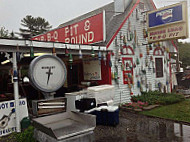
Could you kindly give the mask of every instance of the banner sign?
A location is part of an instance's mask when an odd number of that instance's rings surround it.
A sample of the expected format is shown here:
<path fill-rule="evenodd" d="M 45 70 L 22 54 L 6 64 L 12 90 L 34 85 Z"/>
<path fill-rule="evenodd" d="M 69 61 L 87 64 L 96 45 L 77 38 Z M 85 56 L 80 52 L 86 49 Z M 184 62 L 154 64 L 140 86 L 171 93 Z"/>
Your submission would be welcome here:
<path fill-rule="evenodd" d="M 0 137 L 3 136 L 7 135 L 13 132 L 16 132 L 16 125 L 15 106 L 15 102 L 14 100 L 10 100 L 12 101 L 0 102 Z M 20 121 L 25 117 L 28 117 L 28 114 L 27 103 L 26 99 L 20 99 L 19 104 L 19 109 L 20 113 L 19 117 Z"/>
<path fill-rule="evenodd" d="M 87 61 L 83 61 L 83 68 L 84 76 L 84 80 L 101 80 L 101 64 L 99 60 L 91 60 Z"/>
<path fill-rule="evenodd" d="M 166 24 L 178 22 L 183 20 L 183 18 L 182 5 L 177 5 L 179 6 L 176 6 L 162 10 L 157 11 L 149 14 L 148 16 L 150 20 L 149 21 L 149 28 L 159 26 Z"/>
<path fill-rule="evenodd" d="M 188 29 L 187 6 L 187 2 L 182 2 L 177 4 L 162 8 L 154 11 L 148 12 L 148 35 L 148 43 L 150 43 L 162 41 L 175 39 L 186 38 L 188 37 Z"/>
<path fill-rule="evenodd" d="M 32 38 L 31 40 L 48 41 L 59 42 L 77 44 L 88 44 L 100 42 L 105 40 L 104 27 L 105 29 L 105 14 L 104 12 L 86 19 L 70 25 L 57 29 L 50 31 L 42 35 L 37 36 Z"/>
<path fill-rule="evenodd" d="M 151 29 L 153 30 L 149 31 L 148 35 L 148 39 L 149 43 L 151 43 L 157 41 L 163 41 L 173 39 L 182 38 L 186 37 L 183 35 L 186 35 L 188 31 L 187 30 L 186 31 L 187 27 L 185 23 L 180 23 L 182 24 L 172 25 L 156 29 Z"/>

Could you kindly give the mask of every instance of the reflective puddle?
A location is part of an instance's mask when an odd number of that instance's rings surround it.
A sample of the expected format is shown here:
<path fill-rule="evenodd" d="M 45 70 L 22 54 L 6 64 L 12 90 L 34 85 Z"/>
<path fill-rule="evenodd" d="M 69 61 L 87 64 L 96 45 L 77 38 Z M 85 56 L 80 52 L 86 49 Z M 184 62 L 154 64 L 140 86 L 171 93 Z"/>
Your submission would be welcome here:
<path fill-rule="evenodd" d="M 148 117 L 127 112 L 122 112 L 120 118 L 120 123 L 119 125 L 115 127 L 103 126 L 97 126 L 95 130 L 95 141 L 98 142 L 190 142 L 190 125 L 185 124 L 175 123 L 176 122 L 156 118 Z"/>

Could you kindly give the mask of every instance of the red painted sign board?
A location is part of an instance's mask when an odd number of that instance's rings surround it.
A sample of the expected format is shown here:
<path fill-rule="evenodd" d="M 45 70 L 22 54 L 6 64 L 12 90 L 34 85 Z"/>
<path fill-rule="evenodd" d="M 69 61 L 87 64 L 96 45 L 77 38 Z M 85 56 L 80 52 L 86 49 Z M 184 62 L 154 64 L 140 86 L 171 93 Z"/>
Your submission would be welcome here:
<path fill-rule="evenodd" d="M 95 43 L 99 42 L 104 41 L 104 22 L 104 13 L 99 13 L 101 14 L 96 15 L 78 22 L 64 27 L 53 30 L 41 35 L 33 37 L 32 40 L 47 41 L 59 42 L 75 44 L 88 44 Z"/>

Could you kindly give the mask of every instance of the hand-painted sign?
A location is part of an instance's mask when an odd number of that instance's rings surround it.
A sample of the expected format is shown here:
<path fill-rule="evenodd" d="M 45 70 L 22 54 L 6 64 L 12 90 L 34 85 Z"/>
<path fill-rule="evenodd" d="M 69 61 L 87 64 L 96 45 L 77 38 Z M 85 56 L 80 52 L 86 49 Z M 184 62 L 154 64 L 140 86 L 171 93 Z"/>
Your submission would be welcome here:
<path fill-rule="evenodd" d="M 161 10 L 151 13 L 148 15 L 149 19 L 149 28 L 163 25 L 173 23 L 178 22 L 183 20 L 183 16 L 182 5 L 178 5 L 176 6 L 162 10 Z"/>
<path fill-rule="evenodd" d="M 91 60 L 89 61 L 83 61 L 83 66 L 84 76 L 84 80 L 101 80 L 101 65 L 99 61 L 100 60 Z"/>
<path fill-rule="evenodd" d="M 188 36 L 188 30 L 187 6 L 187 2 L 182 2 L 177 4 L 162 8 L 154 11 L 148 12 L 148 43 L 151 43 L 161 41 L 169 40 L 174 39 L 187 38 Z"/>
<path fill-rule="evenodd" d="M 77 44 L 89 44 L 104 41 L 105 39 L 104 29 L 105 19 L 104 12 L 86 19 L 70 25 L 60 28 L 50 31 L 42 35 L 37 36 L 32 38 L 32 40 L 49 41 L 59 42 Z"/>
<path fill-rule="evenodd" d="M 15 105 L 14 100 L 10 101 L 2 102 L 0 104 L 0 137 L 3 136 L 7 135 L 13 132 L 16 132 L 16 127 L 15 110 Z M 28 115 L 27 104 L 26 99 L 20 99 L 19 104 L 19 108 L 22 113 L 21 112 L 19 116 L 20 122 L 24 117 L 28 117 Z"/>
<path fill-rule="evenodd" d="M 185 37 L 183 36 L 186 35 L 188 31 L 185 29 L 187 29 L 187 25 L 184 23 L 180 23 L 182 24 L 172 25 L 168 26 L 155 29 L 153 29 L 150 31 L 149 31 L 148 35 L 148 39 L 149 43 L 151 43 L 157 41 L 162 41 L 172 39 L 181 38 Z"/>

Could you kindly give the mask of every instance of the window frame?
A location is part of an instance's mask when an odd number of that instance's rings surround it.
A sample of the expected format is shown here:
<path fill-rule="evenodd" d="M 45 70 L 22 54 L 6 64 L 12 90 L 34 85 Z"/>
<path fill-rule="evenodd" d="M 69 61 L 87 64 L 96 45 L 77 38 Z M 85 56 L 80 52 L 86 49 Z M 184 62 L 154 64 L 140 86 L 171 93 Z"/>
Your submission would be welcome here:
<path fill-rule="evenodd" d="M 163 62 L 163 58 L 161 57 L 156 57 L 155 60 L 155 68 L 156 78 L 163 78 L 164 76 L 164 69 L 163 68 L 164 66 Z M 157 65 L 159 59 L 161 64 L 159 65 Z M 159 69 L 159 73 L 158 71 Z M 159 67 L 158 68 L 158 66 L 159 66 Z"/>

